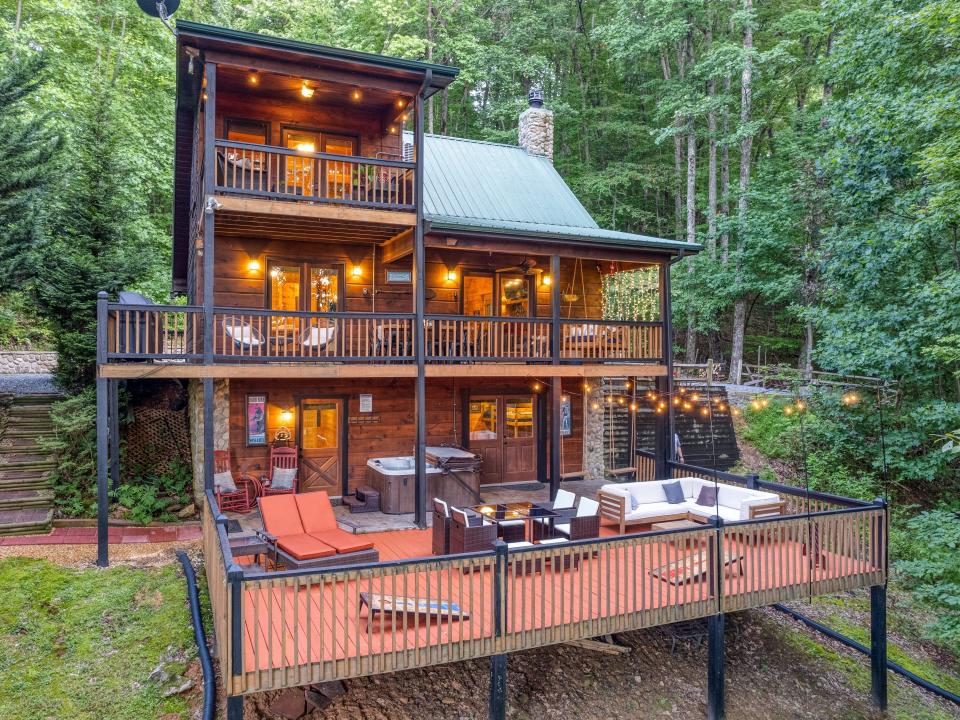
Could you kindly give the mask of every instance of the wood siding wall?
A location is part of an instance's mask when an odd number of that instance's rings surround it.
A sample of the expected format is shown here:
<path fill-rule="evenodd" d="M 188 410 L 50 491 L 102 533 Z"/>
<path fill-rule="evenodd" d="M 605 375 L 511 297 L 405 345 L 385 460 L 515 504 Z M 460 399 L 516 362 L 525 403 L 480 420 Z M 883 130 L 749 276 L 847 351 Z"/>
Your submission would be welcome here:
<path fill-rule="evenodd" d="M 234 469 L 258 475 L 266 472 L 270 448 L 264 446 L 246 447 L 245 424 L 245 401 L 248 394 L 266 394 L 268 403 L 267 422 L 268 439 L 282 424 L 279 417 L 282 411 L 297 407 L 300 397 L 341 397 L 346 399 L 347 417 L 359 417 L 359 392 L 371 393 L 373 397 L 373 412 L 362 416 L 379 416 L 380 422 L 372 424 L 348 424 L 348 487 L 351 492 L 366 480 L 368 458 L 411 454 L 415 438 L 414 383 L 406 379 L 364 381 L 362 389 L 353 381 L 319 381 L 314 384 L 301 380 L 233 380 L 230 384 L 230 440 Z M 530 382 L 505 380 L 459 379 L 455 381 L 432 381 L 427 383 L 427 443 L 465 444 L 462 435 L 461 392 L 466 389 L 476 394 L 533 394 Z M 564 389 L 571 397 L 573 427 L 571 435 L 563 439 L 562 472 L 579 472 L 582 467 L 582 399 L 578 385 L 573 380 L 564 384 Z M 295 438 L 297 428 L 289 427 Z M 549 411 L 547 428 L 549 437 Z"/>

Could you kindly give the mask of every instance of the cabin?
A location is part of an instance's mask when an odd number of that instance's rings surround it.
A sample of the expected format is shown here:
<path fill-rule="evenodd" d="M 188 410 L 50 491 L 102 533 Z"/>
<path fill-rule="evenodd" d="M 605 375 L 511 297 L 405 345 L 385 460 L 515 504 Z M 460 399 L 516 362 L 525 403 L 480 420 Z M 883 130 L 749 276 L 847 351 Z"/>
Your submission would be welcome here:
<path fill-rule="evenodd" d="M 491 717 L 504 716 L 507 652 L 702 617 L 710 620 L 710 708 L 723 714 L 723 617 L 728 612 L 839 589 L 883 586 L 886 576 L 886 507 L 681 463 L 672 442 L 675 413 L 726 411 L 709 387 L 683 395 L 672 374 L 670 267 L 700 248 L 684 242 L 602 229 L 552 165 L 554 116 L 535 87 L 519 119 L 516 146 L 424 133 L 424 103 L 457 78 L 453 67 L 338 49 L 181 21 L 177 32 L 172 280 L 184 304 L 155 305 L 130 296 L 98 298 L 98 472 L 101 518 L 100 562 L 107 564 L 106 489 L 119 470 L 116 385 L 127 380 L 177 379 L 188 384 L 195 475 L 205 481 L 204 552 L 229 718 L 240 718 L 243 694 L 471 658 L 491 656 Z M 627 461 L 605 473 L 603 417 L 615 409 L 627 420 L 616 454 Z M 376 533 L 347 521 L 357 513 L 382 518 Z M 653 421 L 641 444 L 632 418 L 641 412 Z M 617 394 L 599 392 L 613 378 Z"/>

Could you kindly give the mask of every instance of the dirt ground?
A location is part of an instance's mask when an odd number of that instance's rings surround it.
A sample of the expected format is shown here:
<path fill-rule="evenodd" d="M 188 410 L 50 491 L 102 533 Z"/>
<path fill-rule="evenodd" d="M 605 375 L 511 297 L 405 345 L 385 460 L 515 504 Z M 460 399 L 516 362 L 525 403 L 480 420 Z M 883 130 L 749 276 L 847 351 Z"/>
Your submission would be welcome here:
<path fill-rule="evenodd" d="M 667 631 L 657 628 L 617 635 L 618 642 L 631 648 L 629 655 L 608 655 L 568 646 L 555 646 L 511 655 L 508 662 L 509 717 L 519 720 L 550 718 L 670 718 L 674 720 L 704 719 L 706 711 L 706 645 L 680 644 L 673 655 Z M 777 718 L 803 720 L 825 719 L 862 720 L 880 717 L 871 708 L 867 661 L 772 611 L 749 611 L 729 617 L 726 663 L 727 717 L 731 720 Z M 348 681 L 348 693 L 336 699 L 331 706 L 304 717 L 314 720 L 397 720 L 405 718 L 471 719 L 487 717 L 489 665 L 486 659 Z M 891 675 L 891 718 L 960 719 L 960 710 Z M 263 720 L 276 717 L 267 712 L 275 692 L 250 696 L 245 703 L 245 720 Z"/>

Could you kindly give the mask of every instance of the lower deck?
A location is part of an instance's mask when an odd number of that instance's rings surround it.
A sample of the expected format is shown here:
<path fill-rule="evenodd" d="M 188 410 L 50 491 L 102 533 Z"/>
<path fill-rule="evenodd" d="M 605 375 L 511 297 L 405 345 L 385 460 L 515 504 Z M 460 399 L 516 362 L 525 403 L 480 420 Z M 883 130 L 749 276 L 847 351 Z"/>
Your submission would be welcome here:
<path fill-rule="evenodd" d="M 206 551 L 216 622 L 218 606 L 230 606 L 216 628 L 233 660 L 225 674 L 229 694 L 239 694 L 457 661 L 726 613 L 783 601 L 883 583 L 885 576 L 885 512 L 882 508 L 862 507 L 836 511 L 654 533 L 644 526 L 630 528 L 631 534 L 619 535 L 615 527 L 603 523 L 599 539 L 517 550 L 443 556 L 431 555 L 431 529 L 368 533 L 380 554 L 379 564 L 312 571 L 246 571 L 231 591 L 223 575 L 219 525 L 208 512 L 205 522 Z M 371 613 L 369 597 L 404 598 L 441 607 L 440 615 Z"/>

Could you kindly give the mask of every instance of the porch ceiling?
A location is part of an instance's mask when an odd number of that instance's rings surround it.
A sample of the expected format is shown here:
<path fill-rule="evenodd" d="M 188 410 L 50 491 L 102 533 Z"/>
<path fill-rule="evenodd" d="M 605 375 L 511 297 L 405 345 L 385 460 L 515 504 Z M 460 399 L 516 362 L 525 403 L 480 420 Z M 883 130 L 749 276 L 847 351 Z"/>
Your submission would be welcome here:
<path fill-rule="evenodd" d="M 216 216 L 216 235 L 266 238 L 296 241 L 336 241 L 350 243 L 371 243 L 382 244 L 402 232 L 407 226 L 398 220 L 395 224 L 375 224 L 361 221 L 348 217 L 329 217 L 246 212 L 221 209 Z"/>

